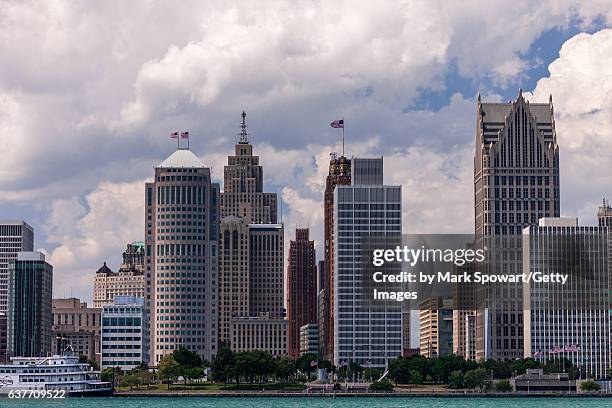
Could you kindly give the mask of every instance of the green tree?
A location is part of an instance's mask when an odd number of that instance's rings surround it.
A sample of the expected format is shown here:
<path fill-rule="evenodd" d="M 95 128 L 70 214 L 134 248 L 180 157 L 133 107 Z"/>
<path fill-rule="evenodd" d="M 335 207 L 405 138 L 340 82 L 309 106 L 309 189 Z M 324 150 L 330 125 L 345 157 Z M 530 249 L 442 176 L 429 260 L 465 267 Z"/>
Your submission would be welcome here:
<path fill-rule="evenodd" d="M 417 370 L 411 370 L 410 373 L 410 383 L 415 385 L 422 384 L 423 382 L 423 375 Z"/>
<path fill-rule="evenodd" d="M 542 364 L 538 361 L 531 358 L 525 358 L 523 359 L 516 359 L 511 362 L 509 369 L 512 374 L 516 373 L 518 375 L 526 373 L 526 369 L 538 368 L 542 368 Z"/>
<path fill-rule="evenodd" d="M 374 382 L 378 380 L 383 373 L 381 369 L 374 368 L 368 367 L 369 368 L 365 368 L 363 374 L 363 378 L 367 381 L 372 381 Z"/>
<path fill-rule="evenodd" d="M 449 376 L 449 388 L 455 389 L 459 389 L 464 387 L 464 376 L 462 372 L 458 370 L 454 370 L 456 371 L 451 372 Z"/>
<path fill-rule="evenodd" d="M 119 384 L 119 381 L 123 374 L 122 370 L 118 367 L 109 367 L 101 371 L 100 377 L 101 381 L 111 383 L 112 386 L 115 387 Z"/>
<path fill-rule="evenodd" d="M 496 386 L 496 390 L 501 392 L 505 392 L 512 391 L 512 389 L 513 389 L 511 384 L 508 380 L 504 379 L 497 382 Z"/>
<path fill-rule="evenodd" d="M 388 368 L 388 377 L 392 380 L 397 384 L 408 384 L 410 381 L 410 365 L 408 359 L 403 357 L 399 357 L 390 361 Z"/>
<path fill-rule="evenodd" d="M 295 375 L 296 369 L 296 365 L 294 360 L 288 357 L 284 356 L 278 356 L 274 361 L 275 365 L 274 372 L 275 376 L 283 382 L 288 382 L 291 377 Z"/>
<path fill-rule="evenodd" d="M 381 381 L 378 381 L 373 383 L 369 386 L 370 390 L 375 391 L 384 391 L 388 392 L 393 390 L 393 386 L 392 385 L 389 381 L 385 380 Z"/>
<path fill-rule="evenodd" d="M 130 390 L 132 390 L 134 386 L 140 385 L 137 377 L 133 374 L 127 374 L 129 375 L 124 375 L 119 382 L 120 386 L 125 387 L 130 387 Z"/>
<path fill-rule="evenodd" d="M 100 369 L 99 363 L 94 359 L 89 359 L 87 362 L 92 369 L 96 371 Z"/>
<path fill-rule="evenodd" d="M 193 368 L 188 368 L 184 369 L 181 371 L 181 375 L 183 375 L 185 379 L 185 381 L 190 380 L 198 380 L 204 377 L 204 369 L 201 367 L 191 367 Z"/>
<path fill-rule="evenodd" d="M 476 388 L 483 389 L 486 383 L 487 379 L 487 371 L 483 368 L 478 368 L 473 370 L 467 371 L 464 376 L 464 384 L 466 388 Z"/>
<path fill-rule="evenodd" d="M 480 366 L 487 370 L 489 373 L 493 372 L 493 378 L 498 379 L 506 379 L 510 377 L 512 373 L 511 373 L 509 364 L 506 362 L 493 359 L 488 359 L 488 360 L 481 362 Z"/>
<path fill-rule="evenodd" d="M 318 356 L 313 353 L 305 353 L 296 359 L 295 363 L 296 369 L 304 373 L 313 373 L 318 367 L 311 364 L 313 361 L 317 361 L 320 368 L 325 368 L 320 363 L 326 364 L 322 362 L 318 363 Z"/>
<path fill-rule="evenodd" d="M 150 386 L 154 381 L 154 375 L 152 372 L 146 371 L 142 371 L 138 370 L 140 371 L 136 371 L 132 374 L 137 378 L 139 386 L 146 385 L 148 390 L 149 388 L 150 390 Z"/>
<path fill-rule="evenodd" d="M 583 391 L 598 391 L 602 388 L 601 387 L 598 383 L 592 380 L 587 380 L 580 383 L 580 389 Z"/>
<path fill-rule="evenodd" d="M 169 390 L 171 384 L 178 376 L 180 372 L 180 367 L 171 354 L 163 356 L 159 363 L 159 373 L 160 377 L 166 380 Z"/>
<path fill-rule="evenodd" d="M 213 379 L 216 381 L 224 381 L 224 388 L 228 387 L 227 386 L 227 382 L 233 377 L 235 369 L 235 354 L 230 348 L 223 344 L 219 349 L 213 360 L 212 364 L 213 374 Z"/>

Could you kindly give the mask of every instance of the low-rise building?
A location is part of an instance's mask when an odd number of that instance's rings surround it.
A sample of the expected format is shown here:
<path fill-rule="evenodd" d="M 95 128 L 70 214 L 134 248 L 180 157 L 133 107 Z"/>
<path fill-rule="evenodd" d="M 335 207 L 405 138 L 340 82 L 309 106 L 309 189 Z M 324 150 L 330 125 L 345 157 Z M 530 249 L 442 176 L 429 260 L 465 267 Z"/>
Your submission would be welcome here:
<path fill-rule="evenodd" d="M 101 319 L 101 309 L 88 307 L 87 302 L 82 302 L 77 298 L 67 298 L 63 299 L 53 299 L 52 304 L 53 317 L 52 340 L 52 349 L 56 354 L 61 355 L 67 346 L 72 346 L 73 351 L 78 354 L 87 356 L 88 359 L 100 361 L 100 341 Z"/>
<path fill-rule="evenodd" d="M 118 367 L 124 371 L 131 370 L 143 362 L 149 362 L 149 337 L 147 324 L 148 320 L 144 303 L 144 299 L 131 296 L 116 296 L 113 305 L 105 305 L 102 310 L 102 339 L 101 344 L 102 354 L 101 365 L 102 369 L 110 367 Z"/>
<path fill-rule="evenodd" d="M 514 391 L 531 392 L 556 391 L 567 392 L 572 392 L 576 391 L 576 380 L 570 380 L 567 373 L 556 373 L 544 374 L 543 369 L 527 369 L 525 374 L 519 375 L 511 379 L 510 381 Z"/>

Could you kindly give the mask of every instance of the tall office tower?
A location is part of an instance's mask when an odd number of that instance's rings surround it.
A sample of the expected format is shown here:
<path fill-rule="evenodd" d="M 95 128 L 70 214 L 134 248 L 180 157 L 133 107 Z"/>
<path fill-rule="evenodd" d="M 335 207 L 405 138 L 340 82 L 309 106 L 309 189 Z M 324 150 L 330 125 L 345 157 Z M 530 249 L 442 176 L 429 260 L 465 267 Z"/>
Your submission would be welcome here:
<path fill-rule="evenodd" d="M 476 139 L 474 166 L 475 224 L 477 246 L 490 246 L 494 236 L 496 241 L 507 239 L 507 244 L 513 237 L 519 237 L 523 228 L 530 225 L 535 225 L 540 218 L 560 216 L 559 173 L 559 153 L 556 135 L 552 95 L 548 103 L 529 103 L 519 90 L 517 100 L 506 103 L 483 103 L 478 96 Z M 521 283 L 514 286 L 508 285 L 502 296 L 495 296 L 491 293 L 483 293 L 478 303 L 484 306 L 478 311 L 477 324 L 477 359 L 490 358 L 505 360 L 522 357 L 523 352 Z M 521 257 L 516 253 L 506 253 L 502 255 L 510 259 L 502 265 L 503 273 L 520 274 L 522 268 Z"/>
<path fill-rule="evenodd" d="M 334 191 L 333 204 L 333 251 L 334 255 L 333 279 L 334 352 L 333 362 L 338 367 L 342 362 L 355 361 L 364 365 L 368 360 L 372 367 L 383 367 L 402 353 L 402 302 L 394 302 L 390 305 L 373 305 L 364 290 L 364 282 L 362 266 L 367 249 L 362 245 L 372 240 L 378 242 L 382 240 L 391 247 L 401 244 L 402 237 L 401 194 L 401 186 L 383 186 L 383 159 L 356 159 L 352 160 L 351 185 L 337 185 Z"/>
<path fill-rule="evenodd" d="M 451 298 L 435 297 L 429 297 L 421 302 L 419 306 L 419 344 L 420 354 L 429 358 L 438 357 L 453 354 L 453 301 Z"/>
<path fill-rule="evenodd" d="M 249 226 L 243 218 L 229 216 L 222 219 L 220 227 L 219 242 L 219 339 L 221 343 L 230 344 L 232 340 L 230 322 L 232 318 L 249 316 L 249 262 L 250 234 Z"/>
<path fill-rule="evenodd" d="M 263 193 L 263 168 L 259 163 L 259 156 L 253 156 L 253 148 L 249 140 L 246 123 L 246 114 L 243 110 L 240 136 L 238 142 L 235 146 L 235 156 L 228 156 L 228 165 L 224 167 L 224 189 L 221 195 L 221 217 L 233 216 L 242 217 L 250 224 L 277 223 L 277 193 Z"/>
<path fill-rule="evenodd" d="M 317 324 L 317 278 L 316 257 L 314 241 L 309 239 L 309 228 L 296 228 L 295 240 L 290 241 L 289 256 L 287 272 L 288 290 L 288 314 L 289 326 L 288 339 L 289 343 L 288 348 L 290 357 L 297 358 L 300 354 L 300 328 L 306 324 Z"/>
<path fill-rule="evenodd" d="M 329 172 L 326 178 L 326 186 L 324 196 L 324 260 L 326 268 L 322 276 L 320 291 L 322 309 L 319 314 L 325 317 L 319 324 L 321 340 L 319 346 L 321 349 L 321 355 L 329 360 L 333 359 L 334 353 L 334 284 L 334 207 L 334 193 L 337 185 L 351 185 L 351 160 L 343 156 L 338 157 L 336 153 L 332 153 L 330 159 Z"/>
<path fill-rule="evenodd" d="M 91 360 L 100 360 L 101 320 L 101 309 L 88 307 L 87 302 L 82 302 L 77 298 L 67 298 L 65 299 L 52 299 L 52 305 L 53 321 L 52 336 L 55 340 L 53 353 L 61 355 L 64 350 L 70 345 L 77 354 L 86 356 Z"/>
<path fill-rule="evenodd" d="M 9 261 L 8 274 L 7 352 L 10 356 L 39 357 L 49 356 L 51 352 L 52 337 L 51 332 L 53 319 L 52 308 L 52 283 L 53 267 L 45 261 L 45 256 L 39 252 L 21 252 L 17 254 L 17 259 Z"/>
<path fill-rule="evenodd" d="M 0 221 L 0 313 L 6 313 L 8 302 L 8 265 L 9 261 L 16 259 L 18 252 L 24 252 L 33 251 L 34 239 L 34 235 L 33 228 L 24 221 L 15 221 L 11 220 L 5 221 Z"/>
<path fill-rule="evenodd" d="M 602 205 L 598 209 L 598 214 L 597 212 L 598 220 L 598 225 L 602 227 L 607 227 L 612 229 L 612 208 L 609 203 L 607 199 L 604 199 Z"/>
<path fill-rule="evenodd" d="M 132 296 L 144 298 L 145 294 L 144 259 L 145 247 L 143 242 L 134 242 L 129 244 L 123 254 L 123 261 L 117 272 L 113 272 L 105 263 L 96 273 L 94 284 L 94 307 L 100 308 L 106 305 L 112 305 L 115 296 Z"/>
<path fill-rule="evenodd" d="M 145 226 L 146 294 L 145 305 L 150 311 L 151 351 L 151 364 L 156 365 L 162 357 L 183 346 L 209 360 L 216 352 L 218 340 L 217 289 L 217 240 L 219 224 L 219 185 L 211 182 L 211 171 L 188 149 L 180 148 L 155 168 L 155 180 L 145 185 Z"/>
<path fill-rule="evenodd" d="M 284 319 L 286 314 L 284 304 L 284 229 L 283 224 L 252 224 L 248 226 L 250 231 L 249 262 L 249 299 L 250 303 L 249 314 L 253 317 L 266 314 L 272 319 Z"/>
<path fill-rule="evenodd" d="M 564 284 L 552 282 L 538 282 L 533 280 L 523 286 L 523 297 L 525 301 L 524 332 L 524 357 L 532 357 L 542 362 L 566 357 L 581 370 L 582 378 L 605 379 L 612 365 L 612 343 L 610 305 L 611 262 L 609 228 L 604 226 L 578 226 L 577 218 L 543 218 L 538 225 L 525 228 L 523 232 L 523 259 L 525 272 L 540 272 L 544 275 L 557 274 L 567 274 L 567 280 Z"/>

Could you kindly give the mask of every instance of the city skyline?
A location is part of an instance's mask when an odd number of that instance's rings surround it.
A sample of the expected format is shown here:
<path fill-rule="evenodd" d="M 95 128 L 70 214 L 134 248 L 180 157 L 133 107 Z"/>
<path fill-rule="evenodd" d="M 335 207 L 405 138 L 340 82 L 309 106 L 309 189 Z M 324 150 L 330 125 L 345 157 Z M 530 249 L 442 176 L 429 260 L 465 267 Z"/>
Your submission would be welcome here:
<path fill-rule="evenodd" d="M 167 135 L 177 129 L 190 131 L 192 151 L 212 170 L 212 182 L 221 182 L 225 162 L 239 136 L 239 112 L 246 109 L 253 146 L 265 167 L 266 191 L 278 193 L 288 243 L 294 227 L 309 227 L 320 259 L 323 253 L 323 196 L 330 152 L 341 152 L 339 131 L 328 127 L 330 121 L 344 117 L 346 125 L 346 157 L 384 156 L 389 184 L 403 185 L 403 229 L 410 233 L 473 231 L 472 183 L 474 114 L 478 91 L 486 102 L 514 100 L 520 87 L 529 101 L 544 102 L 553 94 L 561 167 L 561 215 L 579 216 L 581 225 L 596 225 L 596 209 L 603 196 L 610 195 L 610 128 L 612 84 L 605 80 L 612 52 L 611 17 L 604 4 L 578 5 L 566 4 L 518 5 L 514 11 L 502 7 L 453 13 L 452 7 L 437 15 L 425 4 L 413 10 L 358 5 L 344 16 L 326 7 L 299 3 L 292 12 L 269 6 L 256 13 L 230 6 L 207 18 L 207 6 L 195 7 L 190 17 L 160 6 L 138 12 L 172 21 L 187 20 L 156 45 L 151 45 L 153 23 L 137 18 L 102 36 L 107 45 L 94 38 L 94 27 L 116 18 L 116 4 L 100 6 L 106 12 L 87 17 L 76 5 L 36 10 L 43 18 L 34 31 L 24 32 L 22 17 L 34 12 L 24 4 L 4 5 L 2 37 L 21 36 L 28 52 L 0 47 L 0 55 L 15 62 L 0 70 L 0 141 L 7 157 L 0 165 L 0 219 L 23 219 L 35 228 L 35 250 L 43 249 L 54 268 L 55 297 L 73 296 L 92 303 L 93 276 L 104 262 L 117 271 L 125 244 L 144 240 L 144 183 L 151 180 L 152 168 L 175 150 Z M 363 22 L 366 36 L 379 31 L 379 46 L 357 35 L 343 43 L 340 34 L 352 32 L 354 22 Z M 477 12 L 488 12 L 490 22 L 482 21 L 478 31 L 468 28 Z M 530 29 L 508 36 L 505 22 L 529 24 Z M 279 35 L 265 28 L 273 22 L 295 29 Z M 43 74 L 23 69 L 37 64 L 48 66 Z M 491 53 L 488 59 L 475 58 L 474 47 Z M 51 36 L 53 47 L 40 49 L 43 36 Z M 234 53 L 235 57 L 206 45 L 211 42 Z M 439 196 L 454 197 L 453 212 Z M 75 59 L 91 60 L 93 64 L 65 64 Z M 265 61 L 257 72 L 249 70 L 249 64 Z M 376 61 L 362 58 L 377 51 Z M 61 18 L 65 22 L 60 29 L 52 23 Z M 262 50 L 260 43 L 275 44 Z M 68 40 L 81 37 L 80 45 Z"/>

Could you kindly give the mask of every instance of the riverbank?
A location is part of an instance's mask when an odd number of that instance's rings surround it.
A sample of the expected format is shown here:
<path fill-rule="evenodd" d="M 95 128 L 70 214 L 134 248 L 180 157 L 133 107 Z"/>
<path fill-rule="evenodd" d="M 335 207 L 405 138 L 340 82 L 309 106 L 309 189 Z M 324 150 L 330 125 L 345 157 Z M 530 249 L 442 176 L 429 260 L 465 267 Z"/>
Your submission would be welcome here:
<path fill-rule="evenodd" d="M 218 391 L 214 392 L 180 391 L 163 391 L 157 390 L 152 392 L 138 391 L 123 391 L 114 393 L 113 397 L 132 397 L 136 398 L 149 397 L 173 397 L 232 398 L 294 398 L 298 397 L 315 398 L 427 398 L 590 398 L 595 397 L 600 398 L 604 397 L 611 398 L 612 393 L 585 393 L 527 392 L 482 393 L 478 392 L 407 392 L 403 391 L 381 392 L 338 392 L 334 393 L 282 391 Z"/>

